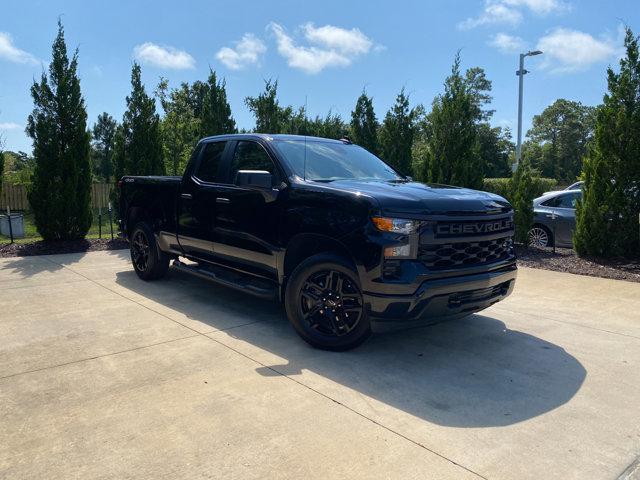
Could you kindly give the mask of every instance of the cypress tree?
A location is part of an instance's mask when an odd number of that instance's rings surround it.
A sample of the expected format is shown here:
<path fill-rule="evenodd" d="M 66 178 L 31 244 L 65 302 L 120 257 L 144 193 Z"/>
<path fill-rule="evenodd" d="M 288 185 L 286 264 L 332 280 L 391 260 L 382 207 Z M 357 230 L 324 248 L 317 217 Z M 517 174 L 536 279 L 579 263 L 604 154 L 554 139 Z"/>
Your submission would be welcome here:
<path fill-rule="evenodd" d="M 396 104 L 387 112 L 379 134 L 381 157 L 403 175 L 412 175 L 412 148 L 415 131 L 415 122 L 416 110 L 409 108 L 409 99 L 403 88 L 396 98 Z"/>
<path fill-rule="evenodd" d="M 483 171 L 477 136 L 478 104 L 473 91 L 460 73 L 460 56 L 456 55 L 450 76 L 445 80 L 445 92 L 433 101 L 432 112 L 428 115 L 426 130 L 428 157 L 424 163 L 425 170 L 423 177 L 431 182 L 449 184 L 471 188 L 482 188 L 483 180 Z"/>
<path fill-rule="evenodd" d="M 58 33 L 52 47 L 52 57 L 48 76 L 43 72 L 40 81 L 33 84 L 31 91 L 34 102 L 34 110 L 28 118 L 26 133 L 32 138 L 35 164 L 29 196 L 29 201 L 34 213 L 36 228 L 45 241 L 83 238 L 90 228 L 92 217 L 90 206 L 91 184 L 90 151 L 90 135 L 87 129 L 87 114 L 77 74 L 78 50 L 68 59 L 63 26 L 58 21 Z"/>
<path fill-rule="evenodd" d="M 533 173 L 529 161 L 525 159 L 519 163 L 515 173 L 511 180 L 511 186 L 513 207 L 515 211 L 514 219 L 515 227 L 515 240 L 525 245 L 529 244 L 528 233 L 533 223 L 534 216 L 533 205 L 533 201 L 535 194 L 532 177 Z"/>
<path fill-rule="evenodd" d="M 226 80 L 218 81 L 215 71 L 210 70 L 203 101 L 202 114 L 200 124 L 202 137 L 216 135 L 235 133 L 237 132 L 236 124 L 233 118 L 230 106 L 227 99 L 226 84 Z"/>
<path fill-rule="evenodd" d="M 375 113 L 371 97 L 367 96 L 366 92 L 363 90 L 356 103 L 355 109 L 352 111 L 350 129 L 353 143 L 357 144 L 374 154 L 379 154 L 378 131 L 379 125 Z"/>
<path fill-rule="evenodd" d="M 131 80 L 132 90 L 130 95 L 126 97 L 127 109 L 124 114 L 121 127 L 116 134 L 114 152 L 117 180 L 123 175 L 165 175 L 159 116 L 156 112 L 154 99 L 147 94 L 141 80 L 141 68 L 135 61 L 132 68 Z"/>
<path fill-rule="evenodd" d="M 594 141 L 584 165 L 585 190 L 583 200 L 578 206 L 576 218 L 577 223 L 574 241 L 577 252 L 581 255 L 620 256 L 636 256 L 640 254 L 639 222 L 640 208 L 640 63 L 639 40 L 627 27 L 625 38 L 626 55 L 620 61 L 620 69 L 618 73 L 608 68 L 608 92 L 604 95 L 603 104 L 597 109 Z"/>

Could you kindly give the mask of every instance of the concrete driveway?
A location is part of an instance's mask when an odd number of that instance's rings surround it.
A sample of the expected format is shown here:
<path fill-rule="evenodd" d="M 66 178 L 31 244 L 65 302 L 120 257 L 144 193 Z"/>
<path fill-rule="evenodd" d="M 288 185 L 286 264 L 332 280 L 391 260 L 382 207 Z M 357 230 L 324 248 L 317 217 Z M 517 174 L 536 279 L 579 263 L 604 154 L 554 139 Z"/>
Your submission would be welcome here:
<path fill-rule="evenodd" d="M 515 292 L 507 301 L 463 320 L 377 336 L 354 352 L 330 353 L 310 349 L 290 328 L 279 305 L 258 300 L 173 271 L 162 282 L 144 283 L 133 274 L 126 251 L 0 259 L 0 479 L 134 478 L 363 478 L 616 479 L 624 473 L 635 479 L 633 463 L 640 453 L 640 284 L 521 268 Z"/>

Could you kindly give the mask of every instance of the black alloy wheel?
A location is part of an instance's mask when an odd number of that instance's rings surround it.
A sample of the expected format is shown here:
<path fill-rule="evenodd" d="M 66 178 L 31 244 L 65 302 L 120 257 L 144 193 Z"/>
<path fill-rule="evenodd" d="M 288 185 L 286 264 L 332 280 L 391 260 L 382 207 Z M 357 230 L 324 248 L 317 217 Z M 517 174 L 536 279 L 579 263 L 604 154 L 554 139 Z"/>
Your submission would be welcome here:
<path fill-rule="evenodd" d="M 150 251 L 149 243 L 143 230 L 139 229 L 135 233 L 131 241 L 131 248 L 132 260 L 137 270 L 141 272 L 146 272 L 148 268 Z"/>
<path fill-rule="evenodd" d="M 164 276 L 168 270 L 170 259 L 168 255 L 160 249 L 156 241 L 156 238 L 150 226 L 144 222 L 141 222 L 136 225 L 131 234 L 130 239 L 130 248 L 132 264 L 137 275 L 144 280 L 153 280 L 158 279 Z"/>
<path fill-rule="evenodd" d="M 358 288 L 347 275 L 335 270 L 327 270 L 314 273 L 308 277 L 300 291 L 300 305 L 304 319 L 309 325 L 313 329 L 324 335 L 340 337 L 348 334 L 356 328 L 363 314 L 362 296 Z"/>
<path fill-rule="evenodd" d="M 371 335 L 371 324 L 359 281 L 357 270 L 351 261 L 341 255 L 326 252 L 314 255 L 301 262 L 293 271 L 287 280 L 284 301 L 288 319 L 297 332 L 306 342 L 315 347 L 326 350 L 341 351 L 352 349 L 364 342 Z"/>

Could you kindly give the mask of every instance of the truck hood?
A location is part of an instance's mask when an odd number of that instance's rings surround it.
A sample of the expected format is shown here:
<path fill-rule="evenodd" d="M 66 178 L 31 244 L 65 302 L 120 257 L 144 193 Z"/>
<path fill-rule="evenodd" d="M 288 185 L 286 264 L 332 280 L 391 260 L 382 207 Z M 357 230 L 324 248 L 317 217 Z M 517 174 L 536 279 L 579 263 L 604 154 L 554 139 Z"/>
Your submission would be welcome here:
<path fill-rule="evenodd" d="M 411 181 L 391 182 L 371 181 L 337 180 L 325 185 L 332 188 L 374 198 L 382 214 L 389 215 L 414 215 L 445 214 L 490 214 L 511 211 L 511 206 L 505 199 L 498 195 L 492 193 L 438 184 L 427 184 Z"/>

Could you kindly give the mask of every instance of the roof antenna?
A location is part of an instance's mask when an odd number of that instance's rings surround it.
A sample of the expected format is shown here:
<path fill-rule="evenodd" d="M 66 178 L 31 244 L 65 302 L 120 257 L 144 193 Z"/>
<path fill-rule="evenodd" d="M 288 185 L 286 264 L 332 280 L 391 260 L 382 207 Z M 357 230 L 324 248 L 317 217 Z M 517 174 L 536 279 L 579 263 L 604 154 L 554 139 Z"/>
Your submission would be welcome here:
<path fill-rule="evenodd" d="M 303 180 L 307 181 L 306 180 L 306 168 L 307 148 L 307 137 L 305 134 L 304 139 L 304 159 L 303 176 Z"/>

